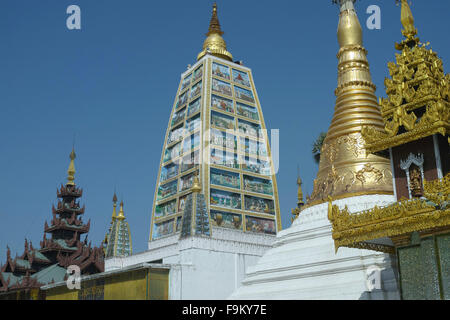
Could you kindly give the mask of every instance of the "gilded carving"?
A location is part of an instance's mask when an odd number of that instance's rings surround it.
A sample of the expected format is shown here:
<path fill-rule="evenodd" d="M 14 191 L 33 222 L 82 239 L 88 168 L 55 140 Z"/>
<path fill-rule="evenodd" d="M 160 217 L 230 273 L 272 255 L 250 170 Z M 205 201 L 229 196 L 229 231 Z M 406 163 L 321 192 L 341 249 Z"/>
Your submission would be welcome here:
<path fill-rule="evenodd" d="M 355 213 L 350 213 L 347 206 L 342 210 L 337 206 L 332 204 L 332 199 L 329 198 L 328 217 L 332 224 L 332 231 L 336 249 L 342 246 L 346 246 L 351 247 L 360 246 L 362 242 L 385 237 L 392 237 L 402 235 L 416 231 L 421 231 L 440 228 L 450 225 L 450 172 L 444 178 L 428 182 L 424 180 L 423 187 L 423 194 L 424 198 L 400 201 L 386 207 L 380 207 L 376 206 L 372 209 Z"/>

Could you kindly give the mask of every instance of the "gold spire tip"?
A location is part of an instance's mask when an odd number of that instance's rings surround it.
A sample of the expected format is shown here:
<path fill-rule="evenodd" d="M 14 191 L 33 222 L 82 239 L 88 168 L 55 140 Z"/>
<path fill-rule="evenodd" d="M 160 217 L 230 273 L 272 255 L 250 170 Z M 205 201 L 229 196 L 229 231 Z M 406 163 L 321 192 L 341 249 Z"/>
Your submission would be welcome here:
<path fill-rule="evenodd" d="M 120 206 L 119 215 L 118 213 L 117 219 L 121 220 L 125 219 L 123 207 L 123 201 L 121 201 Z"/>
<path fill-rule="evenodd" d="M 68 180 L 67 184 L 70 185 L 74 185 L 74 176 L 76 172 L 75 169 L 74 161 L 76 157 L 76 155 L 74 149 L 75 148 L 73 148 L 70 154 L 70 162 L 69 167 L 67 172 L 68 174 L 67 180 Z"/>

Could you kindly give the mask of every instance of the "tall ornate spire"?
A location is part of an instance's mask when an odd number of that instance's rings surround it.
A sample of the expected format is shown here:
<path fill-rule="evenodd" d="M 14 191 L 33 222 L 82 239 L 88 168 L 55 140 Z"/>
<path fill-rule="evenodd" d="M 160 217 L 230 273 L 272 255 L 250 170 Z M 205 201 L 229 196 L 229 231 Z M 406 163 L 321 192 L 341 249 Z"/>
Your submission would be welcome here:
<path fill-rule="evenodd" d="M 74 180 L 75 179 L 74 176 L 76 172 L 75 169 L 74 161 L 76 157 L 76 155 L 73 147 L 71 154 L 70 152 L 70 159 L 71 159 L 67 173 L 68 173 L 67 181 L 68 179 L 67 185 L 75 185 Z"/>
<path fill-rule="evenodd" d="M 366 153 L 365 142 L 361 134 L 362 125 L 370 125 L 382 130 L 384 125 L 375 94 L 376 86 L 372 83 L 366 49 L 363 47 L 362 30 L 353 4 L 355 0 L 339 0 L 340 8 L 340 17 L 337 34 L 340 47 L 338 54 L 338 86 L 335 92 L 336 102 L 334 115 L 322 147 L 318 174 L 314 184 L 314 189 L 309 201 L 311 203 L 327 201 L 327 197 L 342 198 L 367 194 L 393 194 L 392 179 L 389 159 Z"/>
<path fill-rule="evenodd" d="M 198 54 L 197 61 L 207 54 L 211 54 L 218 57 L 231 61 L 233 60 L 231 53 L 227 51 L 226 43 L 222 37 L 224 33 L 221 29 L 219 21 L 217 14 L 217 5 L 215 2 L 213 6 L 213 11 L 208 32 L 206 35 L 207 37 L 203 45 L 203 50 Z"/>

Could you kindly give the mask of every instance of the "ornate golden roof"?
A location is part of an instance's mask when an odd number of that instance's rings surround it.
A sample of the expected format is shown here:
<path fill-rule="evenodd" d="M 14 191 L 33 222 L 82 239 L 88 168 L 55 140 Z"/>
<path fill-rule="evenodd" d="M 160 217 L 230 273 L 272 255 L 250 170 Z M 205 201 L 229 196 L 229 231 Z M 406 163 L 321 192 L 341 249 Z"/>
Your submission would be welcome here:
<path fill-rule="evenodd" d="M 67 185 L 75 185 L 74 180 L 75 179 L 74 176 L 76 172 L 74 164 L 74 159 L 75 161 L 76 155 L 73 147 L 71 154 L 70 152 L 70 159 L 71 159 L 67 173 L 68 173 L 67 181 L 68 179 Z"/>
<path fill-rule="evenodd" d="M 226 43 L 222 37 L 224 33 L 221 29 L 217 14 L 217 5 L 215 2 L 213 6 L 213 11 L 208 33 L 206 35 L 207 37 L 203 45 L 203 50 L 198 54 L 197 61 L 207 54 L 211 54 L 220 58 L 227 59 L 225 60 L 234 61 L 231 53 L 227 51 Z"/>
<path fill-rule="evenodd" d="M 337 55 L 338 61 L 338 86 L 335 92 L 336 96 L 336 102 L 334 115 L 322 147 L 318 175 L 314 182 L 313 192 L 308 200 L 308 205 L 323 202 L 331 195 L 334 199 L 367 194 L 393 194 L 392 179 L 389 159 L 366 153 L 366 143 L 361 134 L 362 125 L 370 125 L 382 130 L 384 125 L 375 94 L 376 87 L 372 82 L 368 62 L 366 57 L 367 52 L 362 43 L 362 30 L 351 0 L 340 0 L 341 8 L 338 30 L 338 38 L 340 49 Z"/>
<path fill-rule="evenodd" d="M 389 61 L 388 66 L 391 78 L 386 78 L 385 83 L 387 98 L 381 99 L 381 108 L 384 124 L 382 129 L 371 126 L 364 127 L 362 133 L 368 144 L 368 151 L 375 152 L 410 142 L 438 133 L 446 137 L 450 128 L 449 120 L 450 114 L 450 74 L 445 75 L 442 61 L 433 50 L 426 47 L 430 44 L 421 44 L 416 36 L 417 30 L 414 26 L 414 19 L 409 6 L 406 0 L 402 0 L 401 7 L 401 20 L 403 27 L 402 34 L 407 38 L 395 46 L 402 53 L 396 55 L 396 63 Z"/>
<path fill-rule="evenodd" d="M 376 206 L 369 210 L 356 213 L 349 213 L 347 206 L 341 211 L 338 206 L 332 204 L 331 199 L 329 202 L 328 219 L 331 221 L 333 230 L 332 232 L 336 250 L 340 247 L 354 247 L 389 252 L 393 250 L 388 247 L 369 243 L 365 241 L 389 237 L 393 238 L 409 234 L 413 232 L 418 232 L 431 233 L 437 230 L 450 230 L 450 172 L 444 178 L 428 182 L 424 180 L 424 198 L 408 200 L 404 200 L 382 208 Z"/>

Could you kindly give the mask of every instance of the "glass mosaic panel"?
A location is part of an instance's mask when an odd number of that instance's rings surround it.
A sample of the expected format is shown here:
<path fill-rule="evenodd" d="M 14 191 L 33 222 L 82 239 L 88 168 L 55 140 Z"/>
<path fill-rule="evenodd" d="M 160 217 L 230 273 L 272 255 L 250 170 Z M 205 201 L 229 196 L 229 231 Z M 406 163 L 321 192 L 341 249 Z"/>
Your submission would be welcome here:
<path fill-rule="evenodd" d="M 177 182 L 176 180 L 169 183 L 162 185 L 159 186 L 158 191 L 157 200 L 161 200 L 169 197 L 177 193 Z"/>
<path fill-rule="evenodd" d="M 237 114 L 244 117 L 255 120 L 259 120 L 258 112 L 256 108 L 251 106 L 247 105 L 238 102 L 236 103 L 237 109 Z"/>
<path fill-rule="evenodd" d="M 228 99 L 224 98 L 214 95 L 212 95 L 211 98 L 211 106 L 216 109 L 227 112 L 234 113 L 234 108 L 233 101 Z"/>
<path fill-rule="evenodd" d="M 247 73 L 239 70 L 233 69 L 233 80 L 234 82 L 242 85 L 247 87 L 251 87 L 249 77 Z"/>
<path fill-rule="evenodd" d="M 192 132 L 200 128 L 201 122 L 200 116 L 199 114 L 191 118 L 186 121 L 186 129 L 190 132 Z"/>
<path fill-rule="evenodd" d="M 192 77 L 192 73 L 190 74 L 184 78 L 182 83 L 181 90 L 182 91 L 191 84 L 190 83 Z"/>
<path fill-rule="evenodd" d="M 174 126 L 178 124 L 183 121 L 184 121 L 186 110 L 186 108 L 184 108 L 174 113 L 171 124 L 171 126 Z"/>
<path fill-rule="evenodd" d="M 246 89 L 238 87 L 239 86 L 234 86 L 235 93 L 235 97 L 238 99 L 253 103 L 255 102 L 254 97 L 252 92 Z"/>
<path fill-rule="evenodd" d="M 230 70 L 227 66 L 214 62 L 212 65 L 212 74 L 219 77 L 229 80 L 230 80 Z"/>
<path fill-rule="evenodd" d="M 178 212 L 183 212 L 185 207 L 187 198 L 190 194 L 184 196 L 179 198 L 178 208 Z"/>
<path fill-rule="evenodd" d="M 198 147 L 200 144 L 200 133 L 198 132 L 194 134 L 185 138 L 183 146 L 183 153 L 185 153 L 185 154 L 190 152 L 194 149 Z"/>
<path fill-rule="evenodd" d="M 242 138 L 241 136 L 240 141 L 241 151 L 250 154 L 262 156 L 267 156 L 267 151 L 264 143 L 259 142 L 251 140 L 247 138 Z"/>
<path fill-rule="evenodd" d="M 245 135 L 255 137 L 257 138 L 262 137 L 261 126 L 257 124 L 240 119 L 239 118 L 238 123 L 239 132 Z"/>
<path fill-rule="evenodd" d="M 171 215 L 176 213 L 176 200 L 174 200 L 161 204 L 157 205 L 155 209 L 155 217 L 158 218 L 159 218 Z"/>
<path fill-rule="evenodd" d="M 189 153 L 189 154 L 183 157 L 181 165 L 181 171 L 182 173 L 189 170 L 193 168 L 197 165 L 199 164 L 199 150 L 197 150 L 197 151 Z"/>
<path fill-rule="evenodd" d="M 178 170 L 179 166 L 180 165 L 172 163 L 162 168 L 161 173 L 161 182 L 163 182 L 170 179 L 174 177 L 178 174 Z"/>
<path fill-rule="evenodd" d="M 245 174 L 243 178 L 244 182 L 244 189 L 251 192 L 260 193 L 269 195 L 273 195 L 273 188 L 271 180 L 268 180 L 250 176 L 246 175 Z"/>
<path fill-rule="evenodd" d="M 184 135 L 185 131 L 184 127 L 181 125 L 182 126 L 177 127 L 170 131 L 168 138 L 167 144 L 170 144 L 176 141 L 178 141 L 182 139 Z"/>
<path fill-rule="evenodd" d="M 211 189 L 210 202 L 211 205 L 223 207 L 236 209 L 240 209 L 241 207 L 241 198 L 240 194 L 228 192 L 223 190 Z"/>
<path fill-rule="evenodd" d="M 188 97 L 188 91 L 187 91 L 183 93 L 179 96 L 176 107 L 178 109 L 180 107 L 181 107 L 187 103 Z"/>
<path fill-rule="evenodd" d="M 258 174 L 270 176 L 271 170 L 270 163 L 266 161 L 249 157 L 243 157 L 244 161 L 242 161 L 242 169 L 246 171 Z"/>
<path fill-rule="evenodd" d="M 163 222 L 154 224 L 154 229 L 152 234 L 153 236 L 152 237 L 153 239 L 157 239 L 171 234 L 174 232 L 174 219 L 170 219 L 170 220 Z"/>
<path fill-rule="evenodd" d="M 191 99 L 195 97 L 201 93 L 202 85 L 202 81 L 197 82 L 193 87 L 192 85 L 190 96 Z"/>
<path fill-rule="evenodd" d="M 232 97 L 232 89 L 230 84 L 216 79 L 212 79 L 212 91 L 225 95 Z"/>
<path fill-rule="evenodd" d="M 210 134 L 210 141 L 212 145 L 235 150 L 237 149 L 237 137 L 229 133 L 215 129 L 211 129 Z"/>
<path fill-rule="evenodd" d="M 201 78 L 203 73 L 203 65 L 199 67 L 194 71 L 193 75 L 193 79 L 192 82 L 194 82 Z"/>
<path fill-rule="evenodd" d="M 165 162 L 169 161 L 181 155 L 182 153 L 182 146 L 181 142 L 171 147 L 166 149 L 165 154 L 163 160 Z"/>
<path fill-rule="evenodd" d="M 250 216 L 246 216 L 246 221 L 245 228 L 246 226 L 246 231 L 253 232 L 269 234 L 276 234 L 276 229 L 275 220 L 256 217 Z"/>
<path fill-rule="evenodd" d="M 243 215 L 226 212 L 214 210 L 211 210 L 211 213 L 212 225 L 225 228 L 236 229 L 242 229 L 242 216 Z"/>
<path fill-rule="evenodd" d="M 188 113 L 188 117 L 200 111 L 201 103 L 201 99 L 199 98 L 189 104 Z"/>
<path fill-rule="evenodd" d="M 223 166 L 231 168 L 238 169 L 239 167 L 238 159 L 237 154 L 227 152 L 223 150 L 216 149 L 212 148 L 214 149 L 211 149 L 211 156 L 210 160 L 211 164 Z"/>
<path fill-rule="evenodd" d="M 237 173 L 211 168 L 210 177 L 210 183 L 213 184 L 231 188 L 235 188 L 240 189 L 240 175 Z"/>
<path fill-rule="evenodd" d="M 179 191 L 183 191 L 191 188 L 193 183 L 194 175 L 199 173 L 197 172 L 193 173 L 191 173 L 185 176 L 181 177 L 180 181 L 179 190 Z"/>
<path fill-rule="evenodd" d="M 234 117 L 233 117 L 216 112 L 212 112 L 211 115 L 211 124 L 216 127 L 219 128 L 227 130 L 234 130 L 235 128 L 235 124 Z"/>
<path fill-rule="evenodd" d="M 245 195 L 245 200 L 244 198 L 245 206 L 245 210 L 267 214 L 275 214 L 274 201 L 272 200 L 256 197 Z"/>

